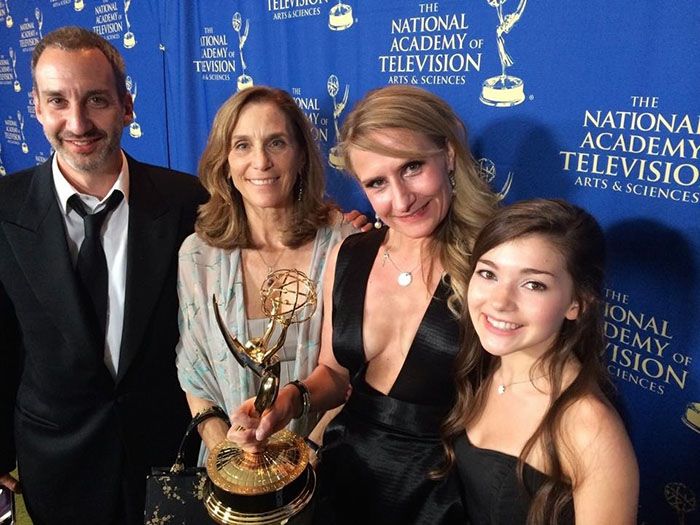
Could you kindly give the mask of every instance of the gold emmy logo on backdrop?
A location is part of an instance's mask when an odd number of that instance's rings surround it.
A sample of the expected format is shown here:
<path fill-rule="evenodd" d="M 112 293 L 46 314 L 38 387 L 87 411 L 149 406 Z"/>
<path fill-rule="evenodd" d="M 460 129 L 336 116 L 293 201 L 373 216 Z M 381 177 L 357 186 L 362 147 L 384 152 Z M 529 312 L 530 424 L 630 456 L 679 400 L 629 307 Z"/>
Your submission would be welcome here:
<path fill-rule="evenodd" d="M 84 1 L 82 0 L 75 0 L 74 3 L 74 10 L 77 12 L 79 12 L 83 10 L 84 8 Z"/>
<path fill-rule="evenodd" d="M 692 490 L 684 484 L 679 482 L 672 482 L 665 485 L 664 490 L 664 494 L 666 501 L 677 513 L 679 525 L 685 525 L 686 521 L 685 517 L 689 513 L 697 510 L 697 502 L 696 497 Z"/>
<path fill-rule="evenodd" d="M 9 6 L 9 0 L 5 0 L 5 22 L 6 26 L 8 29 L 13 27 L 14 23 L 13 19 L 10 13 Z"/>
<path fill-rule="evenodd" d="M 25 137 L 24 132 L 23 133 L 25 122 L 22 114 L 18 109 L 17 116 L 20 129 L 21 138 L 22 140 L 21 145 L 21 149 L 24 154 L 28 154 L 29 150 Z"/>
<path fill-rule="evenodd" d="M 687 426 L 696 432 L 700 433 L 700 402 L 690 402 L 686 407 L 686 409 L 681 419 Z"/>
<path fill-rule="evenodd" d="M 11 46 L 9 49 L 9 55 L 11 60 L 14 80 L 13 84 L 13 88 L 15 92 L 21 92 L 21 84 L 18 78 L 16 71 L 16 64 L 17 56 L 13 48 Z"/>
<path fill-rule="evenodd" d="M 124 48 L 129 49 L 134 47 L 137 42 L 134 34 L 131 30 L 130 22 L 128 16 L 128 12 L 131 4 L 131 0 L 124 0 L 124 16 L 126 23 L 127 28 L 127 32 L 123 36 L 123 44 Z"/>
<path fill-rule="evenodd" d="M 206 466 L 210 480 L 205 487 L 205 505 L 210 516 L 218 523 L 225 525 L 252 524 L 282 524 L 302 510 L 312 498 L 316 483 L 315 473 L 309 462 L 309 450 L 302 437 L 287 430 L 283 430 L 270 437 L 263 452 L 258 453 L 246 452 L 232 442 L 224 441 L 211 451 Z M 303 273 L 294 269 L 282 269 L 269 273 L 260 290 L 263 311 L 270 320 L 263 336 L 254 338 L 243 344 L 229 333 L 219 311 L 215 296 L 212 298 L 214 313 L 219 327 L 228 347 L 241 366 L 249 368 L 262 380 L 253 406 L 260 415 L 275 402 L 279 388 L 280 376 L 280 364 L 276 354 L 283 346 L 289 325 L 309 320 L 315 311 L 317 299 L 314 283 Z"/>
<path fill-rule="evenodd" d="M 37 7 L 35 9 L 35 17 L 37 21 L 39 36 L 40 39 L 44 38 L 43 37 L 42 33 L 43 23 L 43 14 L 41 10 Z"/>
<path fill-rule="evenodd" d="M 249 20 L 245 20 L 245 29 L 241 35 L 242 21 L 241 13 L 237 12 L 232 16 L 232 26 L 238 35 L 240 63 L 241 63 L 242 73 L 237 79 L 237 86 L 238 92 L 254 85 L 253 78 L 246 73 L 247 66 L 243 54 L 243 49 L 249 33 Z"/>
<path fill-rule="evenodd" d="M 338 3 L 331 8 L 329 12 L 329 28 L 334 31 L 341 31 L 349 28 L 354 24 L 352 7 L 348 4 L 344 4 L 342 0 L 338 0 Z"/>
<path fill-rule="evenodd" d="M 2 148 L 2 143 L 0 143 L 0 176 L 5 176 L 6 174 L 6 170 L 2 162 L 2 156 L 1 158 Z"/>
<path fill-rule="evenodd" d="M 336 101 L 336 96 L 339 92 L 340 85 L 338 77 L 332 73 L 328 78 L 327 85 L 328 94 L 332 97 L 334 109 L 333 114 L 336 142 L 339 136 L 338 118 L 346 107 L 349 95 L 349 85 L 346 84 L 344 92 L 343 99 L 339 102 Z M 344 168 L 344 164 L 342 155 L 340 151 L 339 146 L 335 145 L 329 149 L 329 165 L 334 168 L 341 170 Z"/>
<path fill-rule="evenodd" d="M 496 177 L 496 168 L 494 163 L 489 158 L 481 158 L 478 162 L 480 170 L 480 175 L 490 186 Z M 501 201 L 506 197 L 512 185 L 513 177 L 513 173 L 509 171 L 506 181 L 500 191 L 497 192 L 497 196 Z"/>
<path fill-rule="evenodd" d="M 142 132 L 140 124 L 136 120 L 137 118 L 135 109 L 132 113 L 133 120 L 129 127 L 129 133 L 131 137 L 137 139 L 142 136 Z M 134 106 L 137 96 L 137 84 L 133 82 L 131 77 L 127 75 L 126 80 L 126 89 L 131 95 Z"/>
<path fill-rule="evenodd" d="M 525 8 L 527 0 L 520 0 L 517 8 L 514 12 L 503 16 L 503 6 L 507 0 L 487 0 L 488 4 L 496 9 L 498 16 L 499 24 L 496 30 L 498 52 L 501 65 L 501 75 L 489 78 L 483 82 L 481 92 L 480 101 L 486 105 L 502 107 L 509 107 L 519 104 L 525 100 L 523 80 L 506 74 L 506 69 L 515 63 L 505 49 L 505 41 L 503 35 L 508 33 L 519 20 Z"/>

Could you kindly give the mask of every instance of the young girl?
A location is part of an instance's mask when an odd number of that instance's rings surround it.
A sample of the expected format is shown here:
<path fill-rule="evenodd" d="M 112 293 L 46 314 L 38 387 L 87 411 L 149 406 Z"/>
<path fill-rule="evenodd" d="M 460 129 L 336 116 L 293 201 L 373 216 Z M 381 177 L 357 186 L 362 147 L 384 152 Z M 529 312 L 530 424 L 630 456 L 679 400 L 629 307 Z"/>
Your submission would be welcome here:
<path fill-rule="evenodd" d="M 455 466 L 463 484 L 465 504 L 472 524 L 560 523 L 593 524 L 635 524 L 638 490 L 638 470 L 633 450 L 619 416 L 602 391 L 609 384 L 601 360 L 604 348 L 601 308 L 604 254 L 604 235 L 593 217 L 583 210 L 560 200 L 530 200 L 501 209 L 481 231 L 474 245 L 467 298 L 468 312 L 464 314 L 465 342 L 457 362 L 458 399 L 444 426 L 447 469 Z"/>

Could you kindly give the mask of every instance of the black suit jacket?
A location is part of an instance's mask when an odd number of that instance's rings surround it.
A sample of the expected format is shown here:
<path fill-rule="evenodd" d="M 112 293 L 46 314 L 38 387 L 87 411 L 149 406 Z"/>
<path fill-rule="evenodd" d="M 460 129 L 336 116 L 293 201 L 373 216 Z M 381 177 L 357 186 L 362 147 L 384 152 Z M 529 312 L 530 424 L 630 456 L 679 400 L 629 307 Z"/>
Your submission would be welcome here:
<path fill-rule="evenodd" d="M 178 247 L 193 230 L 197 207 L 207 196 L 195 177 L 140 163 L 128 157 L 130 177 L 129 218 L 124 323 L 117 379 L 113 379 L 103 362 L 104 343 L 94 335 L 67 248 L 65 228 L 53 185 L 50 162 L 0 179 L 0 472 L 12 471 L 16 458 L 29 511 L 36 524 L 142 522 L 145 475 L 151 466 L 171 465 L 189 416 L 183 392 L 178 385 L 175 363 L 175 347 L 178 340 L 176 279 Z"/>

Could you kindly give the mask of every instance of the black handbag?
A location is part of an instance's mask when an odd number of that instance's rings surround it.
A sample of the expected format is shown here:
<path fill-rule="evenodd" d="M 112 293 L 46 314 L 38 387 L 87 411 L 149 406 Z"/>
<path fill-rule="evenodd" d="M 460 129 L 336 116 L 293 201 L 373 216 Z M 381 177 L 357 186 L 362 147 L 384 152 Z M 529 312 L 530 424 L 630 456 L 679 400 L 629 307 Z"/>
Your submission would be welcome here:
<path fill-rule="evenodd" d="M 192 434 L 196 434 L 197 426 L 208 418 L 219 417 L 230 424 L 229 418 L 222 408 L 215 406 L 196 415 L 189 424 L 180 444 L 177 456 L 174 463 L 171 467 L 154 467 L 146 482 L 146 501 L 144 517 L 144 525 L 210 525 L 215 523 L 209 516 L 203 502 L 203 489 L 208 478 L 205 467 L 185 467 L 185 447 Z"/>

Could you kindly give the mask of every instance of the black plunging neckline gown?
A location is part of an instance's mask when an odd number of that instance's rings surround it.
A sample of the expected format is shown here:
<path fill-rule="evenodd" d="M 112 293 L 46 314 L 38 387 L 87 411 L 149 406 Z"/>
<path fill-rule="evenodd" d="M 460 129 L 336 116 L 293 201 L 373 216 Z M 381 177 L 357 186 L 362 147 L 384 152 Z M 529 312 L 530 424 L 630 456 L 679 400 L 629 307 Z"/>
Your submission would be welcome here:
<path fill-rule="evenodd" d="M 441 281 L 424 315 L 400 373 L 387 396 L 379 392 L 365 382 L 366 366 L 362 335 L 364 302 L 368 277 L 377 253 L 386 233 L 385 229 L 351 236 L 345 240 L 339 251 L 333 294 L 333 352 L 338 362 L 350 371 L 353 390 L 350 399 L 325 431 L 319 471 L 320 484 L 316 501 L 315 524 L 426 524 L 435 525 L 466 522 L 456 475 L 437 481 L 428 478 L 430 471 L 440 465 L 443 456 L 439 433 L 441 423 L 454 402 L 453 362 L 458 349 L 459 325 L 447 306 L 449 285 Z"/>

